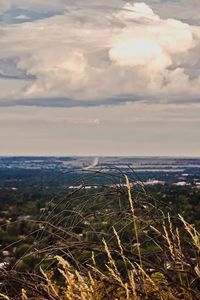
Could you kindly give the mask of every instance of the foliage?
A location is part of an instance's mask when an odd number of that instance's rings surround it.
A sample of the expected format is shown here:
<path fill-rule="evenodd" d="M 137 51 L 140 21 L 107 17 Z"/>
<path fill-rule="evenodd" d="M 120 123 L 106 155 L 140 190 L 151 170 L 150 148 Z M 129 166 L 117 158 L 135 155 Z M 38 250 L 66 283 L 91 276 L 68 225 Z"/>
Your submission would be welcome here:
<path fill-rule="evenodd" d="M 199 190 L 186 188 L 175 190 L 167 186 L 161 190 L 153 188 L 148 192 L 141 183 L 133 186 L 125 176 L 125 183 L 118 186 L 87 190 L 83 185 L 80 189 L 70 190 L 53 197 L 49 203 L 44 202 L 44 210 L 39 214 L 34 211 L 29 219 L 17 220 L 17 215 L 14 222 L 2 225 L 1 234 L 4 250 L 10 253 L 4 258 L 5 266 L 0 269 L 1 284 L 0 293 L 9 299 L 71 299 L 95 300 L 106 299 L 152 300 L 161 299 L 180 299 L 184 300 L 193 299 L 199 299 L 200 289 L 200 271 L 199 267 L 200 237 L 197 229 L 198 225 L 198 218 L 189 206 L 199 208 Z M 188 217 L 192 219 L 197 227 L 188 223 L 183 216 L 186 209 L 189 213 Z M 31 197 L 27 210 L 34 204 Z"/>

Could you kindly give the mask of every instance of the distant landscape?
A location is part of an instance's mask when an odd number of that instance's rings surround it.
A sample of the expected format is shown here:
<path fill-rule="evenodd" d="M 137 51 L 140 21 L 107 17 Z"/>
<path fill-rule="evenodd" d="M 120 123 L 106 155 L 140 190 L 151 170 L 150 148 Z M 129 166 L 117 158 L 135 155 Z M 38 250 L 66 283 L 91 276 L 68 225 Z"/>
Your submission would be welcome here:
<path fill-rule="evenodd" d="M 2 281 L 0 292 L 9 299 L 41 299 L 72 299 L 110 299 L 126 299 L 126 293 L 130 293 L 130 300 L 143 299 L 141 295 L 148 292 L 148 299 L 180 299 L 171 297 L 179 293 L 183 299 L 198 299 L 199 285 L 197 266 L 199 258 L 199 235 L 196 230 L 200 230 L 200 158 L 138 157 L 0 157 L 0 277 Z M 134 267 L 134 278 L 137 291 L 133 290 L 131 275 Z M 62 268 L 61 274 L 66 278 L 66 283 L 57 272 Z M 163 290 L 162 279 L 167 286 Z M 51 289 L 47 288 L 51 281 Z M 98 291 L 93 298 L 95 289 Z M 85 291 L 87 284 L 89 290 Z M 166 297 L 162 298 L 165 291 Z"/>
<path fill-rule="evenodd" d="M 125 174 L 135 173 L 135 182 L 140 181 L 145 185 L 170 184 L 179 186 L 190 185 L 200 187 L 200 158 L 151 157 L 0 157 L 0 187 L 15 189 L 26 186 L 44 187 L 49 188 L 53 186 L 68 187 L 72 187 L 78 184 L 84 175 L 86 185 L 110 184 L 107 177 L 94 175 L 100 172 L 103 174 L 118 174 L 115 180 L 116 184 L 120 183 L 120 171 Z M 86 176 L 92 173 L 94 176 Z"/>

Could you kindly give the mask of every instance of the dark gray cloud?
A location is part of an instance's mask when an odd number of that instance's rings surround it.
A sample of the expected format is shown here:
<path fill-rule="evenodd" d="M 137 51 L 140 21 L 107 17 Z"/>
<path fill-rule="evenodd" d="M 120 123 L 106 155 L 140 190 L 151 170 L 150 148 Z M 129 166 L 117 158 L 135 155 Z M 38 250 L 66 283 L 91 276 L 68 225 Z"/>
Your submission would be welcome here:
<path fill-rule="evenodd" d="M 189 99 L 182 97 L 181 101 L 177 96 L 172 99 L 163 98 L 161 101 L 158 96 L 158 98 L 154 97 L 146 99 L 142 97 L 138 96 L 124 96 L 120 98 L 111 98 L 96 100 L 97 99 L 91 100 L 76 100 L 68 98 L 57 97 L 53 98 L 41 98 L 21 99 L 9 100 L 11 99 L 1 100 L 0 103 L 0 107 L 15 107 L 19 106 L 36 107 L 64 108 L 83 108 L 88 107 L 88 108 L 105 106 L 112 106 L 125 105 L 129 103 L 140 102 L 146 104 L 167 104 L 182 105 L 190 103 L 191 105 L 196 103 L 200 103 L 200 97 L 192 98 Z"/>
<path fill-rule="evenodd" d="M 128 102 L 142 101 L 142 98 L 138 97 L 133 98 L 135 97 L 131 96 L 131 97 L 126 96 L 128 97 L 115 98 L 111 98 L 99 100 L 90 101 L 84 100 L 75 100 L 67 98 L 55 97 L 57 98 L 43 98 L 21 99 L 10 100 L 10 99 L 0 101 L 0 107 L 22 106 L 29 106 L 50 107 L 66 107 L 70 108 L 75 107 L 95 107 L 102 106 L 119 105 L 124 104 Z"/>

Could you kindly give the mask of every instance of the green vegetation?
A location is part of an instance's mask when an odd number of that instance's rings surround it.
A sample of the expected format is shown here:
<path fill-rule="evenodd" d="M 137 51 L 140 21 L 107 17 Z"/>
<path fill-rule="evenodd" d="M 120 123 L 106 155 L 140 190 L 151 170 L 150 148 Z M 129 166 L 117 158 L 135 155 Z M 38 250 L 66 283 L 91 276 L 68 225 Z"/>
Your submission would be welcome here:
<path fill-rule="evenodd" d="M 96 189 L 87 189 L 83 188 L 72 190 L 66 189 L 59 193 L 53 194 L 50 190 L 37 191 L 33 188 L 32 192 L 16 190 L 9 191 L 5 189 L 0 190 L 1 227 L 0 231 L 1 255 L 1 261 L 5 264 L 0 270 L 1 285 L 0 293 L 9 299 L 86 299 L 90 300 L 111 299 L 133 299 L 137 300 L 150 299 L 199 299 L 200 273 L 199 267 L 200 237 L 198 231 L 200 227 L 199 219 L 200 207 L 200 190 L 193 187 L 153 186 L 147 191 L 142 184 L 132 185 L 124 177 L 122 186 L 103 186 Z"/>

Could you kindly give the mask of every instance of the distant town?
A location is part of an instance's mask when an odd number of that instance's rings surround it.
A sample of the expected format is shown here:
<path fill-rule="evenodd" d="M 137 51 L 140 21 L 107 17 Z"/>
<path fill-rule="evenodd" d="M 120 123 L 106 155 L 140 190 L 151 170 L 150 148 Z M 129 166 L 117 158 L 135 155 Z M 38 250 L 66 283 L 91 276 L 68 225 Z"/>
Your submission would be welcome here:
<path fill-rule="evenodd" d="M 134 177 L 134 183 L 136 184 L 140 182 L 145 185 L 157 185 L 172 184 L 177 186 L 194 185 L 200 188 L 200 158 L 182 158 L 160 157 L 0 157 L 0 172 L 1 186 L 16 189 L 21 185 L 26 185 L 31 179 L 31 184 L 35 184 L 37 186 L 41 184 L 46 186 L 48 189 L 48 180 L 52 181 L 51 186 L 55 181 L 55 185 L 59 184 L 67 186 L 69 188 L 78 188 L 81 184 L 76 182 L 78 178 L 86 176 L 87 180 L 84 183 L 86 188 L 94 188 L 103 183 L 100 174 L 128 174 Z M 121 184 L 121 178 L 119 183 L 118 181 L 118 177 L 116 177 L 114 184 Z M 57 178 L 54 180 L 53 177 L 60 176 L 61 180 Z M 90 178 L 89 174 L 96 174 Z"/>

